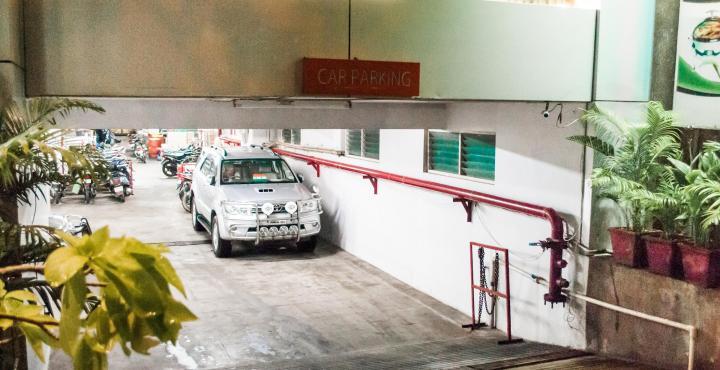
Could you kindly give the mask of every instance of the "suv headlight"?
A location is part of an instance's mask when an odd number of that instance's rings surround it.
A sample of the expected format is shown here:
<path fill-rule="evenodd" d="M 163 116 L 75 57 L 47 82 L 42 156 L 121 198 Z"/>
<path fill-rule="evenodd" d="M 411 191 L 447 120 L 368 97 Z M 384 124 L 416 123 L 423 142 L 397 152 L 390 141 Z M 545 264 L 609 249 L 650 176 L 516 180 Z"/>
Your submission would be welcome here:
<path fill-rule="evenodd" d="M 318 203 L 319 201 L 315 199 L 311 199 L 309 200 L 299 201 L 298 203 L 300 212 L 302 213 L 307 212 L 312 212 L 318 210 Z"/>
<path fill-rule="evenodd" d="M 223 202 L 222 207 L 225 214 L 229 216 L 251 216 L 252 214 L 253 205 L 237 203 L 229 202 Z"/>

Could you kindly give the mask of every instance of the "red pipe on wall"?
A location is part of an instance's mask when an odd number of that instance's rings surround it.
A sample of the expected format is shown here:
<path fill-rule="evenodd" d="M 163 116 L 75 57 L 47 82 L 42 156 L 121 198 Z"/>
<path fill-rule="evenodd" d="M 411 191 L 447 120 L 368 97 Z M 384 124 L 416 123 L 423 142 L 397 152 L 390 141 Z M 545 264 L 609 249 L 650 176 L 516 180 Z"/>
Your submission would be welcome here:
<path fill-rule="evenodd" d="M 382 179 L 452 195 L 458 198 L 485 204 L 534 217 L 547 220 L 550 224 L 551 234 L 547 241 L 541 242 L 542 246 L 551 249 L 551 261 L 549 281 L 549 291 L 544 298 L 546 302 L 554 303 L 565 302 L 566 298 L 562 293 L 562 289 L 567 283 L 562 277 L 562 269 L 566 262 L 562 260 L 562 252 L 567 246 L 564 237 L 564 225 L 563 220 L 555 210 L 551 208 L 462 188 L 440 183 L 403 176 L 373 169 L 324 159 L 276 148 L 272 148 L 274 152 L 280 155 L 302 160 L 315 167 L 318 175 L 320 175 L 319 166 L 321 165 L 361 174 L 369 178 Z"/>

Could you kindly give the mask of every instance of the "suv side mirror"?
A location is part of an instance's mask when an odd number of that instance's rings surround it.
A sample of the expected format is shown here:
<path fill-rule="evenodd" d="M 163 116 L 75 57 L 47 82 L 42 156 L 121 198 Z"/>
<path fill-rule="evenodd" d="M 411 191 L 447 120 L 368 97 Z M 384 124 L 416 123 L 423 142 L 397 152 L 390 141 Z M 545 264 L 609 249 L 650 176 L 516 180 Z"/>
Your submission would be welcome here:
<path fill-rule="evenodd" d="M 297 174 L 298 179 L 300 183 L 303 183 L 304 181 L 304 176 L 301 174 Z"/>
<path fill-rule="evenodd" d="M 214 176 L 210 176 L 209 179 L 209 184 L 213 186 L 215 185 L 216 181 L 216 177 Z"/>

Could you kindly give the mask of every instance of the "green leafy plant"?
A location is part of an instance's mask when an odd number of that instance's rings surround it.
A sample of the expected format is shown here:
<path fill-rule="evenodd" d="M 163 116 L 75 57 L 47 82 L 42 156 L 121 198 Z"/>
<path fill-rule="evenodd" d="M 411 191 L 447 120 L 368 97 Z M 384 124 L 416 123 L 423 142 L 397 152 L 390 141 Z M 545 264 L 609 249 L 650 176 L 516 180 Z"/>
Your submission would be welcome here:
<path fill-rule="evenodd" d="M 676 183 L 673 172 L 667 165 L 667 160 L 680 158 L 679 135 L 672 112 L 665 111 L 660 102 L 649 102 L 646 112 L 644 123 L 630 123 L 596 106 L 591 107 L 581 118 L 594 129 L 595 135 L 572 136 L 567 139 L 592 148 L 599 157 L 598 166 L 593 170 L 592 183 L 600 198 L 607 198 L 616 202 L 625 215 L 626 227 L 635 232 L 641 232 L 650 228 L 654 218 L 661 219 L 661 223 L 670 227 L 673 210 L 664 208 L 663 204 L 673 206 L 676 202 Z"/>
<path fill-rule="evenodd" d="M 61 349 L 72 357 L 75 369 L 107 369 L 107 353 L 118 344 L 127 356 L 133 352 L 144 353 L 161 342 L 174 342 L 183 323 L 197 318 L 183 304 L 174 298 L 172 289 L 184 295 L 184 288 L 174 269 L 164 255 L 168 250 L 164 247 L 144 244 L 133 238 L 111 238 L 106 227 L 92 235 L 78 238 L 63 234 L 45 226 L 18 224 L 17 205 L 45 197 L 43 186 L 59 179 L 72 179 L 86 173 L 102 174 L 105 169 L 101 156 L 89 147 L 68 149 L 49 144 L 63 132 L 53 128 L 57 116 L 64 117 L 74 110 L 103 112 L 102 108 L 88 101 L 70 99 L 40 98 L 27 100 L 21 104 L 11 103 L 0 111 L 0 248 L 0 347 L 2 368 L 16 368 L 24 350 L 15 345 L 28 341 L 39 358 L 43 359 L 43 344 Z M 59 318 L 54 317 L 54 307 L 62 312 Z"/>
<path fill-rule="evenodd" d="M 720 143 L 713 141 L 707 141 L 703 146 L 702 150 L 689 164 L 675 159 L 671 160 L 674 168 L 682 174 L 686 184 L 682 189 L 684 213 L 678 218 L 686 221 L 686 228 L 687 234 L 697 246 L 713 247 L 718 243 L 714 236 L 720 224 Z"/>
<path fill-rule="evenodd" d="M 65 166 L 71 174 L 77 174 L 84 171 L 92 173 L 107 171 L 101 156 L 89 149 L 68 149 L 49 144 L 60 136 L 64 131 L 52 128 L 57 122 L 57 116 L 65 117 L 75 110 L 100 112 L 104 112 L 103 108 L 91 102 L 85 100 L 58 98 L 39 98 L 26 100 L 21 104 L 12 101 L 0 111 L 0 218 L 7 222 L 17 223 L 17 202 L 28 204 L 34 199 L 46 196 L 42 191 L 42 186 L 61 179 L 64 174 L 59 170 Z"/>

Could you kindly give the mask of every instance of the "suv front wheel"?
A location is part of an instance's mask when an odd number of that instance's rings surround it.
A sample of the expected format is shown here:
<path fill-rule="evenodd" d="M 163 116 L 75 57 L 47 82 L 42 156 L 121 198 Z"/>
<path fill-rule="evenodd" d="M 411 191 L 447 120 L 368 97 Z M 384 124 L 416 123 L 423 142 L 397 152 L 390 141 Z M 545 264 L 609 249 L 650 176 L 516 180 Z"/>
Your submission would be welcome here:
<path fill-rule="evenodd" d="M 204 227 L 200 224 L 199 220 L 199 216 L 194 199 L 191 198 L 190 202 L 191 204 L 191 218 L 192 226 L 195 231 L 203 231 Z"/>
<path fill-rule="evenodd" d="M 222 239 L 219 233 L 219 228 L 216 217 L 213 215 L 212 222 L 211 233 L 213 250 L 216 257 L 221 258 L 225 258 L 230 256 L 232 247 L 230 241 Z"/>

